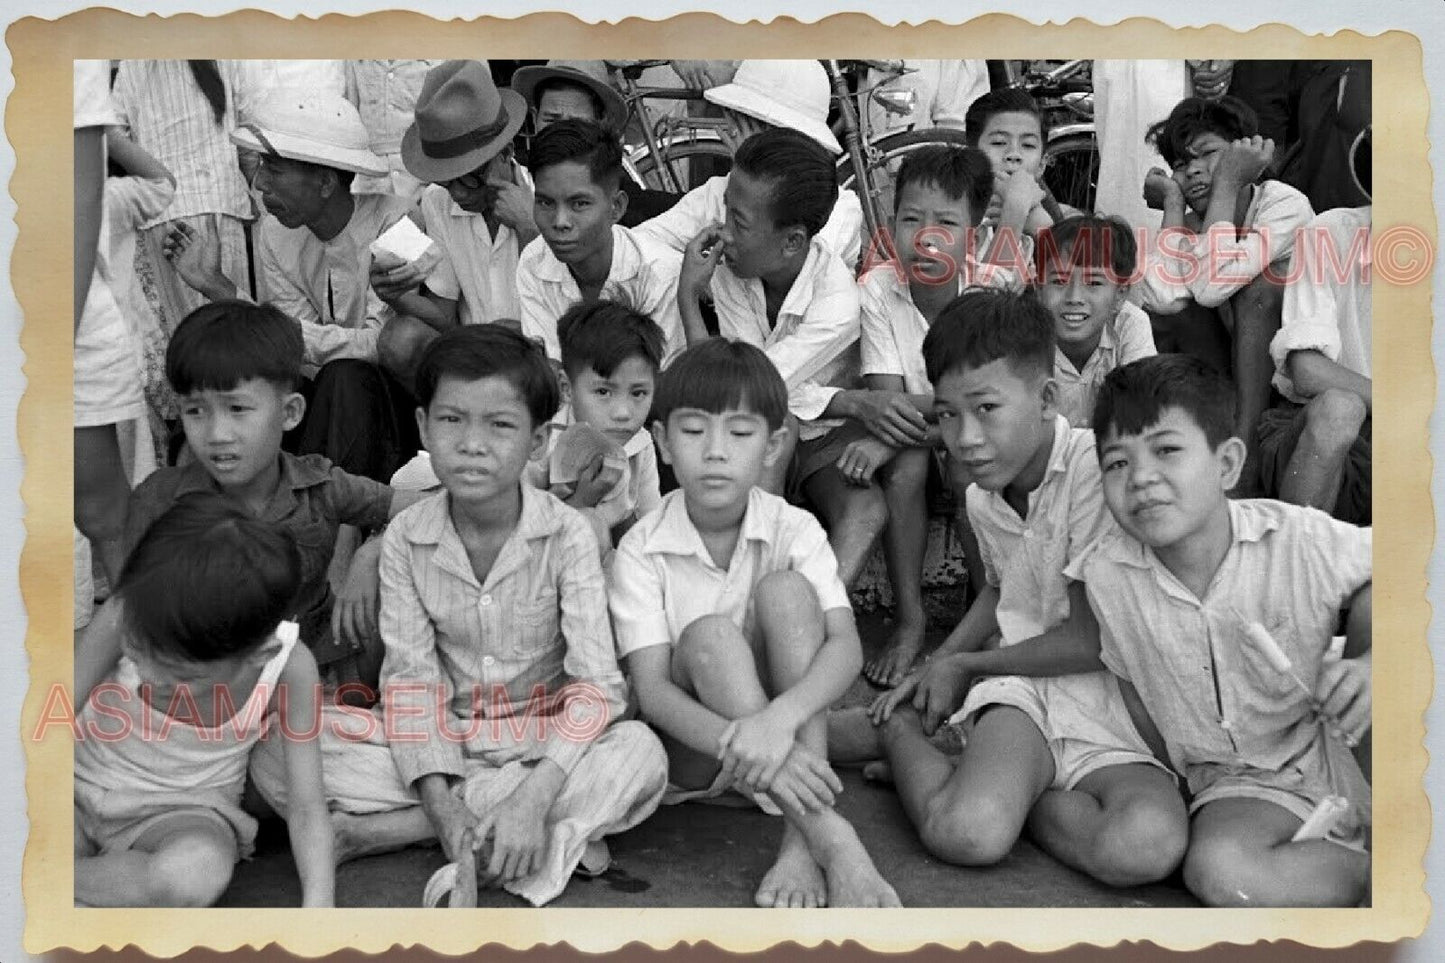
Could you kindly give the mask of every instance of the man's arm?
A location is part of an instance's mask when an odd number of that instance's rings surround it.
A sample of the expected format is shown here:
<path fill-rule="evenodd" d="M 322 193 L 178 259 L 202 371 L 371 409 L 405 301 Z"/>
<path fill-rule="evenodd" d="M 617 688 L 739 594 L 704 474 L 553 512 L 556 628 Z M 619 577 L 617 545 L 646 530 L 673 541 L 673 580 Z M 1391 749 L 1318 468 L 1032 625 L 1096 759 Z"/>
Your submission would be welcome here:
<path fill-rule="evenodd" d="M 1351 392 L 1360 397 L 1368 409 L 1372 409 L 1372 379 L 1364 377 L 1346 368 L 1316 349 L 1291 351 L 1286 360 L 1285 370 L 1297 393 L 1302 396 L 1312 398 L 1330 388 Z"/>

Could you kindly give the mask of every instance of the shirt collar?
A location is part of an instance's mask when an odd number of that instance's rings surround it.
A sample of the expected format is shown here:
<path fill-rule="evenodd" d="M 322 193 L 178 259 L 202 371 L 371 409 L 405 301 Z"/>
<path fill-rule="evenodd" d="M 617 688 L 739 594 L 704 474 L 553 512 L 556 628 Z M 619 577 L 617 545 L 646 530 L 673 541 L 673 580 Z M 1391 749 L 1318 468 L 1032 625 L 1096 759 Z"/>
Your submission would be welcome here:
<path fill-rule="evenodd" d="M 478 582 L 467 553 L 450 515 L 450 496 L 444 491 L 419 503 L 408 511 L 415 513 L 404 533 L 411 544 L 438 546 L 433 560 L 437 566 L 466 581 Z M 492 584 L 522 567 L 531 556 L 530 541 L 551 536 L 559 526 L 555 500 L 548 494 L 519 481 L 522 498 L 521 512 L 516 526 L 495 559 L 485 581 Z"/>
<path fill-rule="evenodd" d="M 616 224 L 612 226 L 613 249 L 609 271 L 604 285 L 630 280 L 638 274 L 642 266 L 642 258 L 637 245 L 626 228 Z M 558 260 L 544 239 L 539 237 L 536 242 L 543 245 L 542 257 L 536 266 L 536 273 L 541 279 L 559 283 L 576 283 L 567 265 Z"/>
<path fill-rule="evenodd" d="M 712 565 L 711 557 L 699 533 L 687 513 L 684 493 L 679 489 L 665 497 L 659 522 L 650 534 L 643 550 L 650 554 L 696 555 Z M 774 536 L 774 528 L 764 516 L 763 491 L 755 486 L 749 493 L 747 506 L 740 527 L 740 541 L 758 541 L 771 544 Z"/>
<path fill-rule="evenodd" d="M 324 459 L 309 457 L 299 457 L 283 451 L 278 453 L 280 473 L 278 487 L 279 492 L 303 490 L 326 481 L 330 478 L 329 465 Z M 175 490 L 175 498 L 192 493 L 207 493 L 219 491 L 220 487 L 199 460 L 193 460 L 180 468 L 180 479 Z"/>
<path fill-rule="evenodd" d="M 1231 546 L 1261 542 L 1268 534 L 1279 529 L 1281 521 L 1276 513 L 1260 510 L 1254 501 L 1231 499 L 1227 502 L 1232 531 Z M 1122 528 L 1114 526 L 1115 535 L 1107 553 L 1112 560 L 1137 568 L 1155 569 L 1162 574 L 1168 572 L 1149 546 L 1123 532 Z M 1108 544 L 1101 541 L 1101 548 Z"/>
<path fill-rule="evenodd" d="M 1117 346 L 1114 321 L 1111 319 L 1106 322 L 1101 330 L 1099 342 L 1094 353 L 1090 355 L 1083 368 L 1076 368 L 1060 347 L 1056 345 L 1056 369 L 1061 369 L 1066 372 L 1072 372 L 1082 375 L 1084 371 L 1096 364 L 1098 359 L 1104 356 L 1107 351 L 1111 357 Z"/>

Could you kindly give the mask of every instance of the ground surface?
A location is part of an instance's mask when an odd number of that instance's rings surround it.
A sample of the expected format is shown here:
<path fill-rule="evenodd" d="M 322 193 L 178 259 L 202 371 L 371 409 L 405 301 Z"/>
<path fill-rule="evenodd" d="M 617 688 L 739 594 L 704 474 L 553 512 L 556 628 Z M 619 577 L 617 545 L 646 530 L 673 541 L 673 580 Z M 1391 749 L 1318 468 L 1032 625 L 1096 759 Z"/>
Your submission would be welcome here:
<path fill-rule="evenodd" d="M 591 880 L 576 878 L 553 905 L 567 907 L 749 907 L 758 882 L 772 861 L 783 823 L 756 810 L 687 804 L 663 808 L 639 827 L 609 839 L 614 865 L 601 877 Z M 1197 905 L 1176 878 L 1160 885 L 1124 890 L 1110 889 L 1056 862 L 1027 840 L 1021 840 L 1005 862 L 985 870 L 962 869 L 937 861 L 923 850 L 891 788 L 865 783 L 856 769 L 840 770 L 845 786 L 838 810 L 854 824 L 883 876 L 892 882 L 905 907 L 980 906 L 1132 907 Z M 419 848 L 350 862 L 338 870 L 337 903 L 354 907 L 419 907 L 425 882 L 445 861 L 439 850 Z M 298 906 L 300 892 L 283 825 L 264 826 L 255 858 L 239 867 L 221 906 Z M 958 600 L 947 593 L 929 593 L 934 625 L 929 644 L 936 643 Z M 865 616 L 858 620 L 868 654 L 881 648 L 889 630 L 883 617 Z M 479 905 L 501 907 L 526 905 L 505 892 L 481 892 Z M 875 692 L 860 679 L 842 702 L 858 705 Z"/>

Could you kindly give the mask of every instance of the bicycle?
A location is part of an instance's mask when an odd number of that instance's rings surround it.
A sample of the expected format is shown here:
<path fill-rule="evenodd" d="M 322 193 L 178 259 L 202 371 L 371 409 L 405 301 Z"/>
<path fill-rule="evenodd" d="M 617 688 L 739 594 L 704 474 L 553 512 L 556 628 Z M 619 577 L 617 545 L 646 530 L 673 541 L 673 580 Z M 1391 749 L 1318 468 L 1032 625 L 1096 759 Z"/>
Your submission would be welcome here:
<path fill-rule="evenodd" d="M 1045 186 L 1058 202 L 1085 212 L 1092 211 L 1096 197 L 1100 160 L 1093 116 L 1093 97 L 1090 60 L 1072 60 L 1061 62 L 1033 62 L 1022 68 L 1011 61 L 1001 62 L 1002 87 L 1026 90 L 1038 104 L 1044 119 L 1045 141 L 1042 175 Z"/>

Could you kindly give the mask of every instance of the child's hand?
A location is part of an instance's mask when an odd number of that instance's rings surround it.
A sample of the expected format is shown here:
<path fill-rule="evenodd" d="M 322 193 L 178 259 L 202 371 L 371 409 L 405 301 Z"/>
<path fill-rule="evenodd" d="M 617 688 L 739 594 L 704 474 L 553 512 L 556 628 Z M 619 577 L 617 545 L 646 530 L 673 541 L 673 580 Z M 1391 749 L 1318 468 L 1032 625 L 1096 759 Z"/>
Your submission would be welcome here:
<path fill-rule="evenodd" d="M 399 265 L 390 266 L 374 257 L 369 270 L 369 282 L 380 298 L 389 305 L 419 286 L 424 279 L 424 274 L 418 266 L 410 262 L 403 262 Z"/>
<path fill-rule="evenodd" d="M 999 195 L 1002 208 L 1026 215 L 1042 202 L 1045 196 L 1045 191 L 1035 176 L 1021 168 L 1007 175 L 1000 174 L 996 175 L 996 191 Z"/>
<path fill-rule="evenodd" d="M 832 806 L 837 793 L 842 792 L 842 783 L 827 762 L 800 744 L 793 743 L 781 769 L 773 780 L 768 792 L 772 798 L 786 808 L 806 812 L 819 812 Z"/>
<path fill-rule="evenodd" d="M 484 866 L 478 861 L 479 882 L 488 887 L 494 887 L 531 875 L 543 862 L 547 841 L 546 816 L 549 806 L 538 806 L 530 794 L 519 788 L 477 822 L 475 837 L 479 846 L 490 839 L 491 843 L 489 858 Z"/>
<path fill-rule="evenodd" d="M 601 453 L 596 453 L 580 471 L 574 492 L 570 503 L 575 507 L 593 508 L 614 489 L 622 478 L 622 468 L 611 462 Z"/>
<path fill-rule="evenodd" d="M 927 422 L 914 404 L 903 393 L 892 391 L 870 390 L 853 393 L 851 417 L 860 422 L 875 436 L 895 448 L 919 446 L 925 443 L 927 436 Z"/>
<path fill-rule="evenodd" d="M 860 487 L 866 487 L 871 483 L 876 471 L 890 460 L 896 452 L 895 447 L 873 436 L 853 440 L 848 444 L 836 463 L 839 470 L 850 484 Z"/>
<path fill-rule="evenodd" d="M 913 700 L 913 706 L 920 713 L 925 733 L 931 735 L 939 725 L 957 710 L 962 703 L 972 674 L 968 671 L 965 663 L 955 655 L 932 661 L 923 668 L 918 687 Z"/>
<path fill-rule="evenodd" d="M 378 537 L 363 543 L 355 552 L 344 584 L 335 599 L 332 614 L 332 632 L 335 639 L 357 650 L 365 649 L 368 643 L 374 643 L 379 633 L 377 615 L 379 608 L 379 565 L 381 541 Z"/>
<path fill-rule="evenodd" d="M 1352 747 L 1358 744 L 1371 727 L 1371 683 L 1372 673 L 1370 655 L 1367 654 L 1326 664 L 1322 670 L 1317 683 L 1314 696 L 1322 714 L 1334 720 L 1335 734 Z"/>
<path fill-rule="evenodd" d="M 1233 141 L 1224 151 L 1214 171 L 1214 189 L 1218 190 L 1222 184 L 1228 189 L 1234 190 L 1255 182 L 1273 159 L 1275 146 L 1273 140 L 1258 135 Z"/>
<path fill-rule="evenodd" d="M 1148 172 L 1143 188 L 1143 196 L 1148 207 L 1155 210 L 1164 210 L 1171 198 L 1182 204 L 1184 200 L 1184 192 L 1178 180 L 1168 172 L 1156 167 Z"/>
<path fill-rule="evenodd" d="M 723 762 L 723 772 L 739 777 L 753 791 L 767 791 L 788 755 L 796 736 L 796 729 L 765 708 L 754 715 L 731 721 L 719 740 L 719 755 Z"/>
<path fill-rule="evenodd" d="M 213 224 L 206 220 L 200 230 L 180 219 L 167 234 L 162 243 L 163 256 L 167 259 L 186 284 L 196 290 L 205 293 L 221 274 L 221 249 Z"/>
<path fill-rule="evenodd" d="M 679 291 L 682 296 L 695 300 L 706 292 L 722 253 L 723 224 L 713 223 L 704 228 L 686 247 L 679 280 Z"/>
<path fill-rule="evenodd" d="M 922 678 L 923 669 L 921 668 L 906 675 L 902 682 L 892 689 L 877 696 L 869 708 L 870 718 L 875 726 L 887 721 L 897 706 L 912 699 Z"/>

